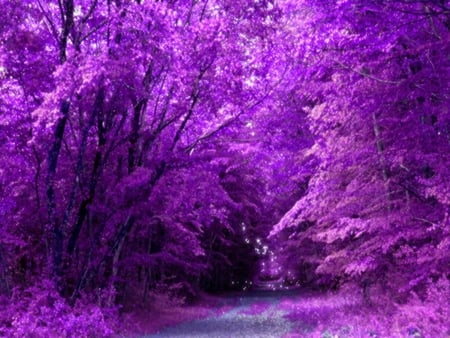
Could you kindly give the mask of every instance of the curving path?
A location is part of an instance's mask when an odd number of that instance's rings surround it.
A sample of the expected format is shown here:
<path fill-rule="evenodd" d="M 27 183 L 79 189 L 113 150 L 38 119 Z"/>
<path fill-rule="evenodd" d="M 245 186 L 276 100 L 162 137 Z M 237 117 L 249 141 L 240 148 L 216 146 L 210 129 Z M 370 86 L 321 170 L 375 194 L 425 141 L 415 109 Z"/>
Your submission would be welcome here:
<path fill-rule="evenodd" d="M 283 318 L 284 312 L 278 309 L 277 306 L 281 299 L 287 295 L 286 292 L 273 292 L 255 291 L 237 298 L 237 306 L 232 310 L 220 316 L 212 316 L 204 319 L 185 322 L 175 326 L 167 328 L 157 334 L 148 335 L 144 338 L 182 337 L 203 338 L 227 338 L 254 337 L 274 338 L 283 336 L 290 332 L 292 325 L 287 319 Z"/>

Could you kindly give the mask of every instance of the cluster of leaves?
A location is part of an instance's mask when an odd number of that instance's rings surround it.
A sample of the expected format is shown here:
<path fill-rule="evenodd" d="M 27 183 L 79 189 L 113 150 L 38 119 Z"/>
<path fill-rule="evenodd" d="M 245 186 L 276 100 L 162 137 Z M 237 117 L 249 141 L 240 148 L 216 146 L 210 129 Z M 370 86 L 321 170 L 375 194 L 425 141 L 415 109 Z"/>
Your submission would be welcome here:
<path fill-rule="evenodd" d="M 374 283 L 381 283 L 400 299 L 413 290 L 424 293 L 428 279 L 448 278 L 449 254 L 449 176 L 450 119 L 449 102 L 450 65 L 448 57 L 450 31 L 448 17 L 450 9 L 447 1 L 353 1 L 335 2 L 306 1 L 296 5 L 286 1 L 285 6 L 291 10 L 290 22 L 296 23 L 290 33 L 302 41 L 297 50 L 300 61 L 297 94 L 302 108 L 307 115 L 310 131 L 314 136 L 314 144 L 303 153 L 302 162 L 314 165 L 307 191 L 275 227 L 272 234 L 290 243 L 282 249 L 289 268 L 297 269 L 300 280 L 330 287 L 349 280 L 360 282 L 368 301 L 368 287 Z"/>
<path fill-rule="evenodd" d="M 8 306 L 8 311 L 2 310 L 2 325 L 0 332 L 3 336 L 16 337 L 32 336 L 35 337 L 54 337 L 58 336 L 71 337 L 107 337 L 112 336 L 116 329 L 117 317 L 117 309 L 113 308 L 108 309 L 92 301 L 92 299 L 80 299 L 73 308 L 69 306 L 56 290 L 52 281 L 44 280 L 31 286 L 23 288 L 18 287 L 14 288 L 10 305 L 2 304 L 2 306 Z"/>
<path fill-rule="evenodd" d="M 267 103 L 278 82 L 278 61 L 272 57 L 274 33 L 281 11 L 272 1 L 104 1 L 64 0 L 56 1 L 0 1 L 3 10 L 0 16 L 0 233 L 0 291 L 9 297 L 15 287 L 30 287 L 39 279 L 52 280 L 60 296 L 73 306 L 84 293 L 99 301 L 98 290 L 109 295 L 100 301 L 102 306 L 124 305 L 147 299 L 150 290 L 164 286 L 174 295 L 194 297 L 200 288 L 220 291 L 250 278 L 255 257 L 250 241 L 258 232 L 257 226 L 263 214 L 268 180 L 254 168 L 251 158 L 262 163 L 257 157 L 258 149 L 247 148 L 247 121 Z M 22 326 L 35 320 L 25 314 L 31 306 L 13 323 Z M 36 302 L 41 296 L 42 290 L 36 287 L 33 292 Z M 61 308 L 58 315 L 62 321 L 66 310 Z"/>
<path fill-rule="evenodd" d="M 173 295 L 193 298 L 199 289 L 220 290 L 243 284 L 256 271 L 254 241 L 268 234 L 270 225 L 281 219 L 271 232 L 284 267 L 304 283 L 338 287 L 343 281 L 359 281 L 368 300 L 370 287 L 376 280 L 402 300 L 412 291 L 425 299 L 427 281 L 448 278 L 450 205 L 449 158 L 450 131 L 449 92 L 450 74 L 449 1 L 279 0 L 200 0 L 184 1 L 82 0 L 38 1 L 0 0 L 0 181 L 0 292 L 9 298 L 16 287 L 31 287 L 36 280 L 52 280 L 59 295 L 74 307 L 83 293 L 107 307 L 147 300 L 150 291 L 164 287 Z M 15 322 L 31 323 L 27 316 Z M 36 300 L 43 290 L 36 288 Z"/>

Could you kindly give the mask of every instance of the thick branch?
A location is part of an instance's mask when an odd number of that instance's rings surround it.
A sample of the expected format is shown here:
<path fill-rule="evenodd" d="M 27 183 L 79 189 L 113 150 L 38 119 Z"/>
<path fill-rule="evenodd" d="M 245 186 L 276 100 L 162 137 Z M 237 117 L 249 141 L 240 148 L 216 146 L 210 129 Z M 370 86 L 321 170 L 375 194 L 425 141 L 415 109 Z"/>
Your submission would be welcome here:
<path fill-rule="evenodd" d="M 63 25 L 61 34 L 59 46 L 60 52 L 60 62 L 61 64 L 65 62 L 67 58 L 66 52 L 67 48 L 68 37 L 73 26 L 74 20 L 74 4 L 73 0 L 64 0 L 62 6 L 60 5 L 62 20 Z"/>

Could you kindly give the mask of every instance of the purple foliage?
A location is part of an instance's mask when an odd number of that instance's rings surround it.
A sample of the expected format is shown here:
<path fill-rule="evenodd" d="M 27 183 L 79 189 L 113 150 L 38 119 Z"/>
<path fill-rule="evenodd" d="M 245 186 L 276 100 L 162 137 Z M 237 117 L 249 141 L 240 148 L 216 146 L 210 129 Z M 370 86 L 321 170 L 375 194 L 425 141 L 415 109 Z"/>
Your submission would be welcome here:
<path fill-rule="evenodd" d="M 118 330 L 118 314 L 151 304 L 154 292 L 192 303 L 202 291 L 218 292 L 245 288 L 260 275 L 269 280 L 276 275 L 279 283 L 329 290 L 357 284 L 366 306 L 373 306 L 381 288 L 387 292 L 386 304 L 396 309 L 401 327 L 411 325 L 410 336 L 425 332 L 436 335 L 449 315 L 438 301 L 448 295 L 450 256 L 450 1 L 362 0 L 278 0 L 106 1 L 88 0 L 34 1 L 0 0 L 0 305 L 13 309 L 0 317 L 0 333 L 21 336 L 109 336 Z M 277 271 L 260 271 L 261 262 L 271 259 Z M 419 316 L 425 317 L 422 325 L 413 321 Z"/>

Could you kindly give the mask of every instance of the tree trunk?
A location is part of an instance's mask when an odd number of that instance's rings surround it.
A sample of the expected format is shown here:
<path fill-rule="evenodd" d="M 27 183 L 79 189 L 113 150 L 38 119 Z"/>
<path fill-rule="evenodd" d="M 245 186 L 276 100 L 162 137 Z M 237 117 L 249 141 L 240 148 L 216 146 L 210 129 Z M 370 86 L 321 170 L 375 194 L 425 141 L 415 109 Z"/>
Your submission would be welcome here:
<path fill-rule="evenodd" d="M 46 191 L 48 210 L 49 229 L 52 233 L 53 246 L 52 250 L 53 256 L 53 260 L 51 272 L 57 286 L 58 290 L 61 290 L 60 280 L 61 272 L 61 267 L 63 248 L 63 234 L 60 222 L 56 216 L 56 205 L 54 189 L 54 182 L 58 160 L 64 133 L 69 113 L 70 105 L 70 101 L 64 100 L 61 104 L 61 111 L 62 117 L 59 118 L 56 125 L 53 144 L 49 152 L 48 159 L 48 170 L 46 182 Z"/>
<path fill-rule="evenodd" d="M 364 304 L 369 305 L 373 304 L 372 303 L 370 297 L 370 290 L 371 282 L 370 278 L 366 278 L 362 281 L 361 285 L 362 289 L 362 296 Z"/>
<path fill-rule="evenodd" d="M 9 284 L 7 274 L 7 267 L 6 260 L 4 255 L 3 248 L 0 243 L 0 293 L 4 294 L 9 298 L 11 295 L 10 285 Z"/>
<path fill-rule="evenodd" d="M 375 112 L 372 113 L 373 125 L 373 129 L 375 137 L 377 150 L 380 162 L 382 168 L 382 172 L 383 180 L 386 182 L 388 178 L 384 155 L 383 153 L 384 151 L 384 145 L 381 136 L 380 128 L 378 122 Z"/>
<path fill-rule="evenodd" d="M 91 118 L 83 136 L 82 147 L 87 140 L 87 134 L 95 120 L 97 117 L 98 125 L 98 148 L 95 157 L 89 185 L 89 189 L 88 196 L 81 201 L 75 223 L 70 236 L 67 247 L 67 252 L 70 257 L 73 254 L 78 238 L 88 212 L 88 207 L 94 200 L 97 184 L 101 173 L 103 152 L 103 148 L 106 143 L 105 135 L 105 131 L 102 126 L 103 122 L 103 105 L 105 93 L 104 92 L 104 88 L 101 88 L 98 93 L 96 98 L 94 107 Z M 78 178 L 81 173 L 82 165 L 82 157 L 84 154 L 84 149 L 80 149 L 80 155 L 78 162 L 76 177 Z M 77 179 L 74 186 L 78 184 Z"/>
<path fill-rule="evenodd" d="M 148 293 L 150 286 L 152 274 L 150 273 L 152 272 L 150 267 L 147 266 L 145 269 L 145 279 L 144 286 L 143 301 L 144 303 L 147 301 Z M 152 243 L 152 229 L 150 228 L 148 240 L 147 250 L 147 254 L 149 254 L 151 253 Z"/>
<path fill-rule="evenodd" d="M 112 245 L 96 266 L 93 267 L 89 266 L 89 259 L 87 265 L 84 270 L 71 297 L 71 304 L 74 305 L 76 300 L 80 295 L 81 290 L 83 290 L 93 277 L 95 277 L 102 266 L 110 259 L 115 257 L 118 251 L 120 255 L 120 248 L 123 240 L 127 236 L 135 222 L 135 218 L 133 215 L 129 215 L 127 219 L 117 234 L 114 240 Z M 91 252 L 94 251 L 94 243 L 91 247 Z"/>
<path fill-rule="evenodd" d="M 112 269 L 110 287 L 110 291 L 108 297 L 107 306 L 112 307 L 115 303 L 116 295 L 117 291 L 116 284 L 116 280 L 119 271 L 118 264 L 120 256 L 124 241 L 124 238 L 123 238 L 118 246 L 116 251 L 113 257 L 112 264 Z"/>

